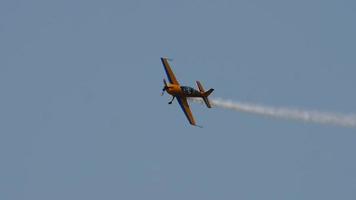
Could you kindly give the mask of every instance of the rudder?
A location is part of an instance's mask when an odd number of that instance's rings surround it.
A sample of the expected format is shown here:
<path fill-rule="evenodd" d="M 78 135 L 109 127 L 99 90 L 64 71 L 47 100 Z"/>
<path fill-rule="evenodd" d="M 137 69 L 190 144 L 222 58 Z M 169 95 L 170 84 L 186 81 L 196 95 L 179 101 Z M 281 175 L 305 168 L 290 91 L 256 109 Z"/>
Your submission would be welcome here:
<path fill-rule="evenodd" d="M 198 87 L 201 93 L 202 93 L 202 97 L 205 103 L 208 108 L 211 108 L 211 104 L 208 98 L 208 96 L 215 90 L 211 88 L 212 89 L 209 89 L 206 93 L 202 85 L 199 81 L 196 81 Z"/>

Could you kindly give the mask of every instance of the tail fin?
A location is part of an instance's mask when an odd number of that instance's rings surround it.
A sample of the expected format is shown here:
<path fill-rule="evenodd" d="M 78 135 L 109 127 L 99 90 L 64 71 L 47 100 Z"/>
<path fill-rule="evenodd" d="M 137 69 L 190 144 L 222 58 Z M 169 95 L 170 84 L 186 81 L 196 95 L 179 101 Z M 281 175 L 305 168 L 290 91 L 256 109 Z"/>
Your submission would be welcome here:
<path fill-rule="evenodd" d="M 209 100 L 208 97 L 214 90 L 215 89 L 210 88 L 212 89 L 209 89 L 206 93 L 202 85 L 199 81 L 196 81 L 197 85 L 199 89 L 202 94 L 202 97 L 205 103 L 208 108 L 211 108 L 211 105 Z"/>
<path fill-rule="evenodd" d="M 204 96 L 208 97 L 214 90 L 212 87 L 211 89 L 209 89 L 206 93 L 205 91 Z"/>

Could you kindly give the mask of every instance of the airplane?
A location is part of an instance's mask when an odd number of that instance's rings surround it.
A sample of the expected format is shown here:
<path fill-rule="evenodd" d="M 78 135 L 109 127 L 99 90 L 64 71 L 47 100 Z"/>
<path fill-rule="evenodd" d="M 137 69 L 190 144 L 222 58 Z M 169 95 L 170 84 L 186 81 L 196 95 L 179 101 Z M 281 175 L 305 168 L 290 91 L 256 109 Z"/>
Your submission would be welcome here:
<path fill-rule="evenodd" d="M 161 96 L 164 96 L 163 95 L 165 91 L 171 95 L 173 99 L 167 104 L 172 104 L 172 103 L 176 98 L 178 102 L 186 117 L 191 125 L 201 127 L 196 124 L 195 120 L 188 103 L 187 98 L 195 97 L 199 97 L 202 98 L 208 108 L 211 108 L 211 104 L 208 98 L 208 96 L 215 90 L 211 88 L 207 91 L 205 91 L 202 85 L 199 81 L 196 81 L 199 91 L 191 87 L 185 86 L 181 86 L 177 80 L 170 66 L 168 60 L 170 59 L 166 58 L 163 58 L 162 56 L 161 60 L 168 78 L 169 82 L 168 84 L 165 79 L 163 79 L 164 87 L 163 87 Z"/>

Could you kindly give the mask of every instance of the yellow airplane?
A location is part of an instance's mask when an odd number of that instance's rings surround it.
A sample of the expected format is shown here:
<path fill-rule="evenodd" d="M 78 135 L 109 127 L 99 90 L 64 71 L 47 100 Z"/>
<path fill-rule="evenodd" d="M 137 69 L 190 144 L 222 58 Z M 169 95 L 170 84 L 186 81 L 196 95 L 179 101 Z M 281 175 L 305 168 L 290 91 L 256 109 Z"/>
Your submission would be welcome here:
<path fill-rule="evenodd" d="M 181 86 L 177 80 L 168 62 L 168 58 L 161 58 L 161 60 L 168 78 L 169 82 L 168 85 L 165 79 L 163 79 L 164 85 L 161 96 L 163 95 L 166 90 L 173 98 L 168 104 L 172 104 L 173 100 L 176 98 L 182 109 L 190 124 L 196 126 L 197 126 L 194 118 L 188 103 L 187 98 L 192 97 L 199 97 L 203 99 L 205 103 L 208 108 L 212 108 L 209 100 L 208 97 L 214 90 L 215 89 L 210 89 L 207 91 L 205 91 L 202 85 L 199 81 L 196 81 L 199 91 L 191 87 L 185 86 Z"/>

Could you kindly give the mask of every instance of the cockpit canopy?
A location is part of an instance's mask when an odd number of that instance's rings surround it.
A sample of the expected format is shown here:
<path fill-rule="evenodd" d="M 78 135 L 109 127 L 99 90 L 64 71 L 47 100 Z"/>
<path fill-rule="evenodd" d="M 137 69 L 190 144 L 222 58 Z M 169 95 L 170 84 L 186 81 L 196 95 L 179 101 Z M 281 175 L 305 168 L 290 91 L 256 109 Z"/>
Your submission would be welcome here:
<path fill-rule="evenodd" d="M 188 95 L 199 94 L 200 94 L 200 92 L 191 87 L 185 86 L 181 86 L 181 88 L 184 94 Z"/>

